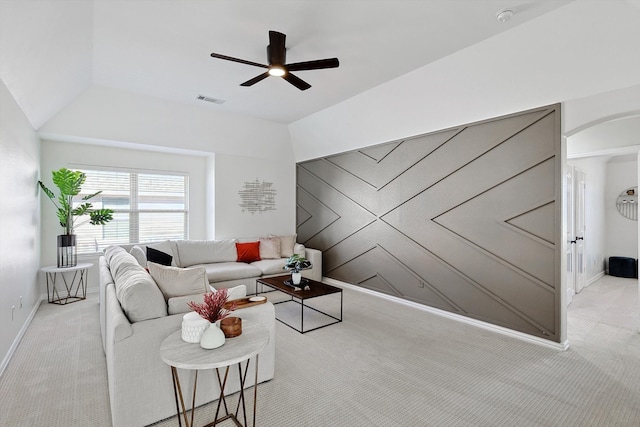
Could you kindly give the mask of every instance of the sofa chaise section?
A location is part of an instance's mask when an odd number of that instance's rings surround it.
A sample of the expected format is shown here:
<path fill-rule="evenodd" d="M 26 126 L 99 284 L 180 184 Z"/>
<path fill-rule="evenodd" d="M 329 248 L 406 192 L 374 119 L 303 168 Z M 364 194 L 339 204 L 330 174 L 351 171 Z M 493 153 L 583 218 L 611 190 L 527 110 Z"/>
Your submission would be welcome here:
<path fill-rule="evenodd" d="M 170 369 L 160 358 L 159 351 L 162 341 L 173 332 L 180 330 L 184 312 L 169 315 L 168 304 L 159 288 L 154 291 L 153 280 L 133 256 L 121 247 L 110 247 L 100 259 L 100 310 L 104 349 L 106 356 L 112 423 L 114 427 L 129 427 L 144 426 L 175 415 L 176 409 L 173 393 L 173 384 Z M 270 334 L 270 342 L 260 354 L 259 383 L 273 378 L 275 367 L 275 313 L 272 303 L 267 303 L 237 310 L 232 315 L 264 324 Z M 214 400 L 219 393 L 216 379 L 211 371 L 199 372 L 196 406 Z M 190 401 L 194 371 L 179 370 L 184 391 L 189 395 L 184 397 Z M 231 375 L 228 381 L 226 391 L 231 392 L 238 391 L 240 386 L 236 375 Z M 247 378 L 247 386 L 253 385 L 253 378 L 250 374 Z M 194 300 L 202 295 L 193 295 Z"/>

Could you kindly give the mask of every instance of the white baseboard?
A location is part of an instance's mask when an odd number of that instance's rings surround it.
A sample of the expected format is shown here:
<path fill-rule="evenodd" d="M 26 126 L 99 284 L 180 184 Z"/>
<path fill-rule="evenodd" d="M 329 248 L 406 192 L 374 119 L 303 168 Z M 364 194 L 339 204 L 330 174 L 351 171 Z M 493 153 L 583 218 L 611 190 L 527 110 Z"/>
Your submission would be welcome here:
<path fill-rule="evenodd" d="M 350 289 L 383 298 L 395 302 L 409 306 L 444 317 L 484 329 L 512 337 L 535 344 L 551 348 L 557 350 L 565 351 L 569 349 L 569 344 L 568 340 L 558 343 L 517 331 L 475 319 L 442 310 L 422 304 L 389 295 L 329 278 L 323 277 L 322 281 L 336 286 Z"/>
<path fill-rule="evenodd" d="M 21 328 L 4 358 L 0 367 L 0 376 L 2 376 L 12 357 L 25 334 L 37 311 L 41 303 L 47 301 L 47 297 L 45 293 L 45 295 L 41 297 L 37 304 L 35 304 L 32 310 Z"/>
<path fill-rule="evenodd" d="M 584 286 L 588 286 L 592 284 L 601 278 L 605 275 L 605 271 L 604 270 L 602 271 L 587 281 L 586 285 Z"/>

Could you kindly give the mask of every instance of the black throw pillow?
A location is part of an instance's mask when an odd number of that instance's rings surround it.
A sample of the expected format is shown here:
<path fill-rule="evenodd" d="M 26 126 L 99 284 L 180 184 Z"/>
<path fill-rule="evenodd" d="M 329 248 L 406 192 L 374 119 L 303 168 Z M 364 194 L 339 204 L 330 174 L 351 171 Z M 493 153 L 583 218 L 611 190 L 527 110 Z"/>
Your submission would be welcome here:
<path fill-rule="evenodd" d="M 172 262 L 173 257 L 166 253 L 152 248 L 147 246 L 147 261 L 153 262 L 162 265 L 166 266 L 170 266 Z"/>

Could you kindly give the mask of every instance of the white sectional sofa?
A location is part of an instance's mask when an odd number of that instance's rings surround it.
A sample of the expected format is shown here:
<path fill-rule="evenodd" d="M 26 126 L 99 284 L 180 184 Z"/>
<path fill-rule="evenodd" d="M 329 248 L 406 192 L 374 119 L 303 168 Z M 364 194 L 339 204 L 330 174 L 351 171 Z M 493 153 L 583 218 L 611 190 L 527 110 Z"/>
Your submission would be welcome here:
<path fill-rule="evenodd" d="M 114 427 L 134 427 L 147 425 L 174 415 L 176 411 L 170 368 L 160 359 L 159 350 L 162 341 L 173 332 L 180 329 L 183 315 L 190 310 L 186 302 L 202 300 L 206 284 L 200 293 L 169 297 L 144 267 L 148 261 L 140 255 L 147 253 L 144 245 L 109 246 L 99 261 L 100 285 L 100 316 L 103 345 L 106 356 L 112 423 Z M 211 287 L 230 289 L 231 298 L 244 297 L 247 291 L 254 292 L 257 278 L 268 275 L 283 274 L 284 256 L 276 257 L 272 246 L 270 258 L 246 262 L 238 261 L 238 251 L 248 243 L 229 239 L 216 241 L 165 241 L 148 246 L 171 256 L 171 264 L 179 274 L 184 270 L 204 269 Z M 267 303 L 234 311 L 235 316 L 262 323 L 270 332 L 270 342 L 260 355 L 259 383 L 273 378 L 275 365 L 275 314 L 273 304 Z M 215 400 L 219 392 L 212 372 L 199 373 L 196 406 Z M 322 252 L 294 243 L 291 250 L 304 255 L 313 262 L 313 268 L 304 272 L 307 277 L 321 280 Z M 180 371 L 183 390 L 192 390 L 193 372 Z M 226 390 L 232 392 L 239 390 L 237 375 L 231 375 Z M 253 385 L 253 378 L 247 378 L 247 386 Z"/>

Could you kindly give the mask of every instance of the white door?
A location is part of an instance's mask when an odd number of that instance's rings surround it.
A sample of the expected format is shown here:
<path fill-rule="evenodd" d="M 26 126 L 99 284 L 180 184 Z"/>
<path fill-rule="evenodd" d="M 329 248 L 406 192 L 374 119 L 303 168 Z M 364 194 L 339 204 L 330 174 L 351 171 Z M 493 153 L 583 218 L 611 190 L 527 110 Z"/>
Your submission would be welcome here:
<path fill-rule="evenodd" d="M 566 181 L 566 243 L 566 281 L 567 285 L 566 289 L 567 295 L 567 305 L 571 303 L 572 297 L 575 293 L 575 275 L 574 260 L 575 243 L 574 239 L 575 235 L 574 219 L 575 221 L 574 210 L 574 182 L 573 184 L 574 168 L 571 166 L 567 166 Z"/>
<path fill-rule="evenodd" d="M 585 172 L 575 168 L 573 180 L 574 182 L 574 214 L 575 218 L 574 222 L 574 226 L 575 256 L 575 288 L 577 294 L 584 288 L 586 280 L 586 275 L 585 236 L 585 209 L 586 187 L 586 177 Z"/>

